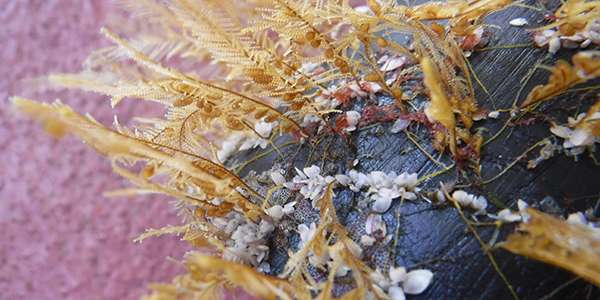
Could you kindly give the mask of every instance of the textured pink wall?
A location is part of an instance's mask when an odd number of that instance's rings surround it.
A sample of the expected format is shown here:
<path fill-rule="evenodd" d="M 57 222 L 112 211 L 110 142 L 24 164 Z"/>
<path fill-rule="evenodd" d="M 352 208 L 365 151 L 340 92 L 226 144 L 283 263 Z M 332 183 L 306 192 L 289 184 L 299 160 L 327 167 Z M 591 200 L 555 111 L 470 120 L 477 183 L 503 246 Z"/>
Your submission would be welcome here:
<path fill-rule="evenodd" d="M 57 140 L 44 133 L 39 125 L 11 111 L 8 96 L 18 95 L 49 102 L 58 97 L 80 113 L 91 112 L 102 124 L 109 125 L 114 114 L 118 114 L 122 124 L 131 124 L 131 115 L 150 110 L 151 106 L 143 101 L 125 101 L 115 109 L 111 109 L 107 97 L 79 91 L 68 91 L 39 94 L 26 93 L 22 79 L 57 72 L 78 72 L 89 51 L 109 44 L 99 33 L 99 29 L 106 24 L 107 15 L 118 10 L 107 1 L 90 0 L 3 0 L 0 6 L 0 230 L 0 299 L 136 299 L 145 293 L 147 284 L 158 281 L 168 281 L 183 270 L 164 259 L 169 255 L 179 260 L 191 247 L 176 236 L 164 236 L 147 240 L 141 244 L 131 242 L 147 228 L 159 228 L 165 225 L 180 223 L 166 197 L 156 196 L 103 198 L 102 192 L 129 186 L 127 182 L 113 173 L 107 160 L 72 136 Z"/>

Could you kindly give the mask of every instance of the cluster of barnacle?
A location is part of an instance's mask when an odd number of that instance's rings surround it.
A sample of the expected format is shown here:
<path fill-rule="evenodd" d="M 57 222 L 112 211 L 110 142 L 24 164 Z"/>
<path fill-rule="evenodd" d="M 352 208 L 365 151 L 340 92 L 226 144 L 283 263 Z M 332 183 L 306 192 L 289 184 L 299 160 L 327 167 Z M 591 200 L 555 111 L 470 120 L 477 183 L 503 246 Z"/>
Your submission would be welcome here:
<path fill-rule="evenodd" d="M 548 25 L 535 29 L 534 38 L 534 42 L 540 47 L 548 46 L 549 53 L 556 53 L 561 47 L 569 49 L 580 48 L 586 48 L 593 44 L 600 44 L 600 3 L 597 1 L 571 0 L 564 1 L 560 8 L 550 17 L 555 21 Z M 524 25 L 527 21 L 517 20 L 513 20 L 513 25 L 519 26 Z"/>
<path fill-rule="evenodd" d="M 221 148 L 217 151 L 216 156 L 220 162 L 225 163 L 231 155 L 238 151 L 241 151 L 258 147 L 265 149 L 268 144 L 268 139 L 271 135 L 272 131 L 278 126 L 278 121 L 268 122 L 270 123 L 265 122 L 263 118 L 254 124 L 254 130 L 257 134 L 257 136 L 247 136 L 239 132 L 233 133 L 227 140 L 222 143 Z"/>
<path fill-rule="evenodd" d="M 386 212 L 394 199 L 417 200 L 419 195 L 429 201 L 442 202 L 446 201 L 445 191 L 436 191 L 434 196 L 427 196 L 416 186 L 418 182 L 417 174 L 411 174 L 403 173 L 398 175 L 394 172 L 387 173 L 376 171 L 366 174 L 361 173 L 353 169 L 346 174 L 338 174 L 334 176 L 323 176 L 319 167 L 314 165 L 301 170 L 296 169 L 297 174 L 291 182 L 286 182 L 284 177 L 278 172 L 271 172 L 270 175 L 277 186 L 285 188 L 302 195 L 305 201 L 312 201 L 311 208 L 321 216 L 320 220 L 307 223 L 301 222 L 297 228 L 300 239 L 298 243 L 298 250 L 293 256 L 306 252 L 308 263 L 330 272 L 334 278 L 343 277 L 352 269 L 344 263 L 336 263 L 335 252 L 331 253 L 327 250 L 315 248 L 323 242 L 315 242 L 315 239 L 322 239 L 330 234 L 323 226 L 329 226 L 327 220 L 330 216 L 326 213 L 327 207 L 322 204 L 330 200 L 332 187 L 347 188 L 356 193 L 364 192 L 365 197 L 371 205 L 371 211 L 364 222 L 364 233 L 355 242 L 365 247 L 371 247 L 376 243 L 383 246 L 389 244 L 394 234 L 388 234 L 386 226 L 381 214 Z M 418 294 L 424 291 L 430 283 L 434 274 L 428 270 L 414 270 L 407 273 L 404 267 L 386 269 L 389 274 L 387 278 L 378 266 L 375 270 L 371 269 L 365 270 L 370 282 L 380 289 L 393 299 L 404 299 L 404 294 Z M 487 206 L 487 200 L 482 196 L 478 197 L 456 189 L 451 198 L 464 208 L 472 209 L 475 215 L 484 214 Z M 284 214 L 292 216 L 297 201 L 283 205 L 274 205 L 266 210 L 267 214 L 279 220 Z M 490 217 L 506 221 L 510 220 L 503 211 L 497 216 L 491 214 Z M 354 248 L 353 253 L 358 258 L 362 258 L 362 249 Z"/>
<path fill-rule="evenodd" d="M 417 173 L 410 174 L 404 173 L 397 175 L 393 170 L 387 174 L 379 171 L 374 171 L 366 175 L 355 170 L 350 170 L 348 175 L 340 174 L 323 177 L 318 166 L 314 165 L 303 170 L 296 169 L 298 175 L 294 177 L 293 181 L 284 183 L 285 187 L 293 191 L 298 191 L 307 198 L 313 200 L 313 207 L 315 207 L 315 203 L 321 199 L 328 185 L 335 181 L 341 185 L 347 187 L 354 192 L 358 192 L 362 189 L 368 189 L 367 194 L 373 202 L 372 210 L 381 213 L 387 211 L 391 204 L 393 199 L 400 198 L 408 200 L 415 200 L 420 189 L 414 185 L 417 183 Z"/>
<path fill-rule="evenodd" d="M 527 108 L 544 101 L 546 101 L 562 93 L 572 86 L 583 83 L 600 76 L 600 51 L 583 51 L 576 54 L 572 57 L 572 65 L 563 60 L 559 60 L 554 67 L 549 68 L 552 73 L 549 77 L 547 84 L 534 87 L 528 95 L 521 108 Z M 569 116 L 567 124 L 559 124 L 553 121 L 550 130 L 555 136 L 565 139 L 562 147 L 557 146 L 550 142 L 546 142 L 540 153 L 540 157 L 534 161 L 530 161 L 529 167 L 534 167 L 541 161 L 553 156 L 555 151 L 563 151 L 568 155 L 576 156 L 584 152 L 586 148 L 590 148 L 593 154 L 596 142 L 600 137 L 600 99 L 585 113 L 580 113 L 574 118 Z"/>
<path fill-rule="evenodd" d="M 245 218 L 236 212 L 232 212 L 222 217 L 208 217 L 207 220 L 213 224 L 220 230 L 231 237 L 224 242 L 226 249 L 223 253 L 223 258 L 229 260 L 240 260 L 245 263 L 253 266 L 260 272 L 268 273 L 270 270 L 270 264 L 266 261 L 269 257 L 269 249 L 266 237 L 275 230 L 275 226 L 261 218 L 258 222 Z M 217 205 L 224 201 L 223 199 L 215 198 L 212 202 Z M 276 213 L 269 211 L 270 215 L 274 216 Z"/>
<path fill-rule="evenodd" d="M 580 113 L 576 118 L 568 117 L 568 123 L 563 125 L 556 125 L 550 128 L 550 131 L 557 136 L 564 139 L 563 148 L 567 155 L 573 156 L 581 154 L 587 149 L 589 148 L 591 153 L 595 152 L 595 143 L 600 143 L 600 127 L 596 123 L 600 123 L 600 112 L 595 112 L 588 116 L 588 113 Z M 590 127 L 590 125 L 586 125 L 586 123 L 596 124 L 596 126 Z"/>

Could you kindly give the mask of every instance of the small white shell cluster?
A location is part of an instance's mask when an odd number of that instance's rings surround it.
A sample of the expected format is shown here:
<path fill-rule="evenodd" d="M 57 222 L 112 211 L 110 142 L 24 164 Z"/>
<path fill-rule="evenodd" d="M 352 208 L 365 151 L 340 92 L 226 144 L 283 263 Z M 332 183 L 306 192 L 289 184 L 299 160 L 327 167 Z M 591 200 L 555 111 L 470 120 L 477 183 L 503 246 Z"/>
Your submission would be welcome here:
<path fill-rule="evenodd" d="M 392 234 L 387 234 L 387 230 L 385 222 L 384 223 L 381 214 L 370 214 L 367 218 L 365 224 L 365 230 L 366 234 L 361 236 L 360 240 L 360 244 L 367 246 L 371 246 L 379 239 L 384 246 L 388 244 L 391 240 L 393 236 Z"/>
<path fill-rule="evenodd" d="M 537 45 L 541 47 L 547 45 L 549 46 L 548 53 L 555 53 L 562 47 L 571 49 L 578 48 L 586 48 L 592 44 L 600 44 L 600 19 L 588 22 L 587 27 L 578 33 L 570 36 L 562 36 L 554 29 L 548 29 L 534 33 L 534 40 Z"/>
<path fill-rule="evenodd" d="M 408 61 L 406 57 L 402 56 L 393 56 L 393 57 L 386 60 L 384 55 L 377 63 L 382 64 L 382 66 L 379 70 L 383 72 L 390 71 L 403 67 L 407 62 Z"/>
<path fill-rule="evenodd" d="M 421 190 L 415 186 L 418 179 L 416 173 L 411 174 L 405 173 L 398 175 L 393 171 L 386 174 L 380 171 L 374 171 L 367 175 L 351 170 L 348 176 L 341 174 L 336 175 L 336 179 L 343 185 L 349 187 L 352 191 L 357 192 L 363 188 L 368 188 L 367 194 L 374 202 L 372 208 L 373 211 L 381 213 L 388 210 L 393 200 L 401 197 L 407 200 L 417 200 L 417 193 Z"/>
<path fill-rule="evenodd" d="M 292 182 L 287 182 L 283 184 L 285 187 L 293 191 L 298 191 L 307 198 L 312 200 L 313 207 L 315 207 L 316 202 L 321 199 L 327 187 L 331 182 L 335 181 L 335 177 L 329 176 L 323 177 L 320 173 L 320 168 L 314 165 L 306 168 L 302 171 L 296 168 L 297 176 L 295 176 Z"/>
<path fill-rule="evenodd" d="M 329 86 L 320 96 L 316 97 L 314 101 L 317 103 L 323 103 L 318 106 L 319 109 L 324 110 L 337 108 L 342 103 L 338 98 L 339 94 L 349 98 L 355 98 L 359 97 L 362 98 L 373 97 L 373 94 L 380 91 L 382 87 L 378 84 L 373 82 L 364 82 L 359 85 L 357 82 L 348 82 L 345 80 L 341 80 L 338 84 Z M 315 119 L 309 120 L 305 118 L 303 123 L 307 125 L 307 121 L 319 121 Z"/>
<path fill-rule="evenodd" d="M 586 113 L 582 113 L 577 116 L 576 120 L 569 116 L 567 125 L 556 125 L 550 128 L 550 131 L 555 135 L 564 139 L 565 139 L 563 146 L 567 155 L 578 155 L 584 152 L 587 147 L 591 148 L 593 153 L 595 149 L 595 143 L 600 143 L 600 137 L 596 137 L 591 133 L 578 126 L 586 116 Z M 600 119 L 600 111 L 587 118 L 588 121 Z"/>
<path fill-rule="evenodd" d="M 285 204 L 283 207 L 280 205 L 275 205 L 266 210 L 266 213 L 273 218 L 277 220 L 278 220 L 282 219 L 284 215 L 290 215 L 295 212 L 294 206 L 297 202 L 296 201 Z"/>
<path fill-rule="evenodd" d="M 399 175 L 392 171 L 387 174 L 383 172 L 377 171 L 372 172 L 368 175 L 360 173 L 355 170 L 351 170 L 348 175 L 338 174 L 334 177 L 330 176 L 322 177 L 319 166 L 313 166 L 305 168 L 301 171 L 296 168 L 297 176 L 295 176 L 292 182 L 283 183 L 283 186 L 293 191 L 298 191 L 307 198 L 313 200 L 313 207 L 315 207 L 316 202 L 322 198 L 326 188 L 331 182 L 336 181 L 343 186 L 349 187 L 354 192 L 358 192 L 364 188 L 368 188 L 367 194 L 373 201 L 372 210 L 379 213 L 385 212 L 390 206 L 393 199 L 402 197 L 408 200 L 416 200 L 419 188 L 415 186 L 418 178 L 416 173 L 411 174 L 403 173 Z"/>
<path fill-rule="evenodd" d="M 596 222 L 590 221 L 589 217 L 587 213 L 587 211 L 585 215 L 583 212 L 577 212 L 569 215 L 566 221 L 569 223 L 581 225 L 589 228 L 592 229 L 592 234 L 593 238 L 599 241 L 600 241 L 600 221 L 599 221 L 593 216 L 590 217 L 595 219 Z"/>
<path fill-rule="evenodd" d="M 255 131 L 261 136 L 259 137 L 247 137 L 239 148 L 240 151 L 251 149 L 258 147 L 262 149 L 266 149 L 268 142 L 267 138 L 271 135 L 272 130 L 278 126 L 278 122 L 276 121 L 268 123 L 264 122 L 265 121 L 261 121 L 254 124 Z"/>
<path fill-rule="evenodd" d="M 469 194 L 464 191 L 460 190 L 456 190 L 452 196 L 462 207 L 474 209 L 475 211 L 474 215 L 482 215 L 486 213 L 486 209 L 488 204 L 487 199 L 483 196 L 476 197 L 475 195 Z"/>
<path fill-rule="evenodd" d="M 235 261 L 241 259 L 253 265 L 260 272 L 270 272 L 270 265 L 266 260 L 269 254 L 269 248 L 266 244 L 265 236 L 274 231 L 275 227 L 262 219 L 259 224 L 252 223 L 239 214 L 232 212 L 223 217 L 213 217 L 207 218 L 213 224 L 231 237 L 231 240 L 227 241 L 225 245 L 228 251 L 224 252 L 224 259 Z M 219 198 L 216 198 L 212 201 L 219 201 Z"/>
<path fill-rule="evenodd" d="M 370 274 L 370 280 L 374 283 L 389 295 L 392 300 L 402 300 L 406 299 L 406 294 L 411 295 L 415 295 L 420 294 L 427 289 L 433 278 L 433 274 L 431 271 L 422 269 L 418 270 L 414 270 L 407 273 L 405 267 L 389 268 L 389 278 L 386 278 L 382 273 L 380 269 L 378 269 Z"/>
<path fill-rule="evenodd" d="M 343 132 L 346 133 L 350 133 L 350 132 L 355 130 L 358 123 L 361 117 L 360 113 L 356 111 L 347 111 L 346 114 L 346 119 L 348 123 L 348 127 L 343 128 Z"/>
<path fill-rule="evenodd" d="M 498 220 L 506 222 L 523 222 L 527 223 L 531 217 L 525 210 L 528 205 L 524 200 L 518 199 L 517 204 L 519 211 L 517 212 L 513 212 L 509 209 L 504 209 L 500 211 L 496 214 L 488 214 L 488 217 Z"/>
<path fill-rule="evenodd" d="M 342 258 L 337 255 L 336 251 L 331 252 L 328 250 L 323 251 L 321 257 L 317 257 L 312 249 L 308 253 L 309 258 L 314 265 L 320 265 L 323 267 L 331 270 L 334 264 L 334 260 Z M 298 244 L 298 249 L 300 249 L 310 242 L 310 241 L 316 234 L 317 226 L 313 221 L 310 225 L 300 224 L 298 227 L 298 231 L 301 239 Z M 337 277 L 342 277 L 346 275 L 350 269 L 348 266 L 342 263 L 336 270 L 334 276 Z M 358 258 L 362 258 L 362 249 L 356 248 L 353 252 Z"/>
<path fill-rule="evenodd" d="M 217 151 L 217 156 L 220 162 L 224 163 L 234 153 L 239 150 L 240 151 L 258 147 L 264 149 L 268 146 L 268 142 L 267 138 L 271 135 L 272 130 L 278 126 L 278 122 L 276 121 L 268 123 L 261 121 L 254 124 L 255 131 L 261 136 L 259 137 L 246 137 L 242 132 L 235 132 L 230 135 L 228 140 L 223 142 L 221 149 Z"/>
<path fill-rule="evenodd" d="M 313 221 L 309 226 L 304 225 L 306 224 L 301 224 L 298 226 L 298 230 L 301 240 L 298 244 L 299 249 L 304 247 L 314 236 L 316 232 L 316 225 Z"/>

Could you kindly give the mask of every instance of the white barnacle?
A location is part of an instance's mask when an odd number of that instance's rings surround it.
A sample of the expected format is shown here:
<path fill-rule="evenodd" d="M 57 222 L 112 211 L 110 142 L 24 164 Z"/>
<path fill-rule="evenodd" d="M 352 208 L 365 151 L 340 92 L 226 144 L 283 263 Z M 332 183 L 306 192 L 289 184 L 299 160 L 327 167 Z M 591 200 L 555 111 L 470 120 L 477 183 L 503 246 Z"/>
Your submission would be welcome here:
<path fill-rule="evenodd" d="M 271 134 L 273 128 L 277 127 L 278 123 L 277 121 L 272 122 L 268 123 L 262 121 L 254 124 L 255 131 L 259 134 L 260 137 L 264 138 L 268 138 Z"/>
<path fill-rule="evenodd" d="M 391 299 L 396 300 L 405 300 L 406 298 L 405 294 L 402 288 L 396 286 L 392 286 L 388 291 L 388 297 L 389 295 Z"/>
<path fill-rule="evenodd" d="M 588 221 L 585 216 L 582 212 L 577 212 L 569 215 L 566 221 L 569 223 L 573 224 L 586 225 L 588 224 Z"/>
<path fill-rule="evenodd" d="M 382 273 L 380 268 L 378 267 L 377 269 L 369 274 L 370 280 L 373 282 L 383 290 L 390 290 L 388 289 L 392 286 L 391 284 L 385 277 Z"/>
<path fill-rule="evenodd" d="M 475 195 L 471 195 L 461 190 L 458 190 L 453 193 L 452 197 L 463 207 L 467 207 L 471 208 L 475 210 L 475 215 L 485 214 L 485 210 L 488 204 L 487 199 L 483 196 L 476 197 Z"/>
<path fill-rule="evenodd" d="M 289 203 L 288 203 L 284 205 L 283 209 L 282 209 L 284 214 L 289 215 L 295 212 L 294 206 L 297 202 L 298 201 L 294 201 Z"/>
<path fill-rule="evenodd" d="M 510 25 L 520 27 L 526 25 L 528 25 L 528 22 L 526 18 L 515 18 L 509 22 Z"/>
<path fill-rule="evenodd" d="M 381 242 L 382 245 L 384 246 L 388 245 L 391 241 L 393 237 L 393 235 L 392 234 L 388 234 Z"/>
<path fill-rule="evenodd" d="M 279 185 L 283 185 L 286 182 L 284 177 L 283 176 L 283 175 L 278 172 L 274 171 L 276 172 L 270 172 L 270 175 L 275 184 L 279 186 Z"/>
<path fill-rule="evenodd" d="M 593 147 L 595 143 L 600 141 L 600 138 L 596 137 L 590 130 L 585 130 L 580 124 L 586 117 L 586 112 L 578 115 L 575 119 L 571 117 L 568 118 L 568 125 L 554 125 L 549 129 L 553 134 L 564 139 L 563 147 L 565 148 L 568 155 L 577 155 L 583 153 L 587 147 Z M 593 120 L 600 119 L 600 113 L 596 113 L 587 118 L 587 120 Z"/>
<path fill-rule="evenodd" d="M 482 196 L 478 196 L 471 204 L 471 207 L 476 210 L 475 215 L 478 215 L 485 214 L 485 209 L 486 209 L 488 204 L 486 198 Z"/>
<path fill-rule="evenodd" d="M 464 207 L 468 207 L 474 200 L 476 196 L 466 193 L 467 192 L 460 190 L 458 190 L 454 192 L 452 196 L 460 205 Z"/>
<path fill-rule="evenodd" d="M 535 42 L 537 46 L 542 47 L 547 44 L 550 39 L 556 34 L 556 30 L 552 29 L 546 29 L 548 30 L 539 31 L 534 33 L 534 42 Z"/>
<path fill-rule="evenodd" d="M 283 207 L 280 205 L 275 205 L 266 210 L 267 214 L 275 219 L 279 220 L 280 219 L 282 218 L 284 214 Z"/>
<path fill-rule="evenodd" d="M 489 117 L 493 119 L 495 119 L 499 117 L 500 113 L 499 111 L 493 111 L 489 113 L 488 116 Z"/>
<path fill-rule="evenodd" d="M 382 213 L 388 210 L 391 205 L 392 200 L 391 198 L 379 197 L 374 203 L 372 207 L 372 210 L 376 212 Z"/>
<path fill-rule="evenodd" d="M 335 174 L 335 179 L 343 186 L 349 186 L 351 183 L 352 185 L 352 180 L 349 176 L 342 174 L 337 174 L 336 176 Z"/>
<path fill-rule="evenodd" d="M 410 174 L 404 173 L 403 173 L 399 175 L 394 179 L 394 183 L 400 186 L 407 186 L 414 185 L 417 181 L 419 176 L 415 173 Z"/>
<path fill-rule="evenodd" d="M 497 213 L 497 215 L 495 214 L 488 214 L 488 217 L 498 220 L 508 222 L 519 222 L 523 219 L 522 218 L 521 214 L 517 213 L 513 213 L 510 209 L 504 209 Z"/>
<path fill-rule="evenodd" d="M 406 119 L 405 119 L 400 118 L 395 121 L 390 130 L 390 132 L 395 133 L 397 133 L 407 128 L 411 123 L 411 121 Z"/>
<path fill-rule="evenodd" d="M 316 225 L 313 221 L 310 225 L 310 227 L 305 225 L 306 224 L 301 224 L 298 226 L 298 230 L 300 234 L 301 241 L 298 244 L 298 248 L 301 248 L 309 242 L 314 236 L 316 232 Z"/>
<path fill-rule="evenodd" d="M 549 47 L 548 52 L 552 54 L 555 54 L 560 49 L 561 45 L 561 41 L 559 37 L 554 37 L 550 39 L 549 43 Z"/>
<path fill-rule="evenodd" d="M 405 277 L 403 286 L 403 290 L 406 294 L 413 295 L 419 294 L 423 292 L 429 285 L 433 277 L 433 273 L 428 270 L 414 270 L 407 273 Z"/>
<path fill-rule="evenodd" d="M 375 243 L 376 239 L 368 235 L 362 235 L 360 239 L 360 243 L 365 246 L 371 246 Z"/>
<path fill-rule="evenodd" d="M 406 268 L 404 267 L 399 267 L 395 268 L 390 268 L 389 271 L 389 277 L 393 284 L 397 284 L 405 280 L 406 274 Z"/>
<path fill-rule="evenodd" d="M 239 148 L 240 152 L 241 151 L 249 149 L 253 149 L 257 147 L 261 147 L 259 148 L 264 149 L 268 146 L 268 142 L 266 139 L 254 137 L 249 137 L 248 139 L 247 137 Z"/>
<path fill-rule="evenodd" d="M 523 219 L 524 224 L 525 223 L 528 223 L 531 218 L 531 215 L 525 211 L 527 210 L 528 204 L 524 201 L 520 199 L 517 202 L 518 207 Z"/>
<path fill-rule="evenodd" d="M 348 187 L 354 192 L 358 192 L 363 188 L 368 186 L 368 177 L 364 174 L 357 171 L 353 169 L 354 170 L 350 170 L 349 175 L 350 179 L 352 180 L 352 184 Z"/>
<path fill-rule="evenodd" d="M 263 220 L 262 219 L 259 225 L 259 229 L 261 233 L 266 234 L 271 232 L 276 228 L 271 224 Z"/>
<path fill-rule="evenodd" d="M 346 133 L 348 133 L 355 130 L 358 123 L 361 117 L 360 113 L 359 113 L 355 111 L 347 111 L 346 114 L 346 119 L 348 123 L 348 126 L 342 130 Z"/>
<path fill-rule="evenodd" d="M 384 223 L 381 215 L 379 214 L 370 214 L 367 218 L 365 224 L 365 232 L 369 235 L 374 235 L 372 234 L 378 231 L 381 231 L 384 236 L 387 232 L 385 223 Z"/>
<path fill-rule="evenodd" d="M 407 60 L 404 56 L 398 56 L 390 59 L 386 61 L 382 67 L 381 66 L 380 71 L 384 71 L 382 72 L 394 70 L 401 67 L 405 65 Z"/>

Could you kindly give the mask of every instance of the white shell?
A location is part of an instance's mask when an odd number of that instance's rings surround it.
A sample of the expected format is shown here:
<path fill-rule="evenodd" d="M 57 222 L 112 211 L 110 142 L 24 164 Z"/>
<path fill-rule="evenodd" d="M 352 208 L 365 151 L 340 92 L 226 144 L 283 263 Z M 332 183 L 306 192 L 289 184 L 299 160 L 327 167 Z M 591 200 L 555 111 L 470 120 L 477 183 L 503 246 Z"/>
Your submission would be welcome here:
<path fill-rule="evenodd" d="M 526 223 L 528 223 L 531 218 L 531 215 L 525 211 L 528 206 L 528 204 L 524 201 L 520 199 L 519 199 L 517 203 L 519 210 L 523 218 L 523 222 Z"/>
<path fill-rule="evenodd" d="M 356 111 L 347 111 L 346 114 L 346 118 L 350 126 L 355 125 L 356 125 L 361 117 L 360 113 L 359 113 Z"/>
<path fill-rule="evenodd" d="M 500 113 L 499 111 L 493 111 L 489 113 L 488 116 L 489 117 L 494 119 L 498 118 L 498 117 Z"/>
<path fill-rule="evenodd" d="M 275 205 L 268 209 L 267 210 L 267 214 L 272 217 L 276 219 L 280 219 L 282 218 L 284 213 L 281 205 Z"/>
<path fill-rule="evenodd" d="M 257 123 L 255 123 L 254 126 L 257 133 L 263 138 L 267 138 L 270 136 L 272 129 L 276 127 L 278 124 L 278 122 L 273 122 L 267 123 L 263 121 Z"/>
<path fill-rule="evenodd" d="M 591 39 L 587 39 L 581 43 L 580 46 L 582 48 L 586 48 L 591 44 L 592 40 Z"/>
<path fill-rule="evenodd" d="M 394 300 L 405 300 L 406 298 L 404 291 L 399 287 L 391 287 L 388 291 L 388 295 Z"/>
<path fill-rule="evenodd" d="M 272 232 L 275 228 L 273 225 L 268 223 L 263 220 L 261 220 L 260 227 L 260 232 L 263 233 L 268 233 Z"/>
<path fill-rule="evenodd" d="M 389 71 L 402 67 L 406 62 L 406 58 L 402 56 L 398 57 L 394 57 L 387 61 L 380 69 L 380 71 Z"/>
<path fill-rule="evenodd" d="M 550 131 L 555 135 L 562 138 L 567 139 L 570 137 L 573 131 L 569 127 L 563 126 L 554 126 L 550 128 Z"/>
<path fill-rule="evenodd" d="M 384 246 L 389 244 L 393 237 L 393 235 L 392 234 L 388 234 L 381 242 L 382 245 Z"/>
<path fill-rule="evenodd" d="M 586 133 L 583 129 L 579 128 L 574 130 L 572 134 L 571 133 L 570 142 L 575 146 L 588 146 L 594 144 L 595 141 L 595 137 L 591 134 Z"/>
<path fill-rule="evenodd" d="M 380 230 L 385 233 L 386 229 L 385 224 L 382 219 L 381 215 L 377 214 L 370 214 L 367 218 L 365 224 L 365 231 L 368 235 L 372 235 L 376 231 Z"/>
<path fill-rule="evenodd" d="M 586 218 L 582 212 L 578 212 L 569 215 L 566 221 L 569 223 L 574 224 L 587 225 L 588 222 Z"/>
<path fill-rule="evenodd" d="M 556 30 L 552 29 L 548 29 L 540 32 L 539 31 L 534 33 L 534 41 L 537 45 L 541 47 L 547 44 L 549 39 L 554 35 L 556 34 Z"/>
<path fill-rule="evenodd" d="M 511 212 L 509 209 L 503 209 L 498 213 L 496 218 L 503 221 L 510 222 L 518 222 L 522 220 L 522 216 L 519 214 Z M 490 217 L 494 218 L 491 214 Z"/>
<path fill-rule="evenodd" d="M 483 196 L 479 196 L 471 203 L 471 207 L 475 209 L 477 212 L 475 213 L 476 215 L 485 213 L 485 209 L 487 208 L 488 202 L 487 204 L 487 199 Z"/>
<path fill-rule="evenodd" d="M 487 214 L 490 218 L 499 220 L 507 222 L 520 222 L 522 219 L 521 215 L 519 214 L 514 213 L 507 208 L 506 208 L 502 210 L 497 215 Z"/>
<path fill-rule="evenodd" d="M 335 175 L 336 180 L 341 184 L 341 185 L 346 186 L 350 185 L 352 182 L 351 178 L 349 176 L 342 174 L 339 174 Z"/>
<path fill-rule="evenodd" d="M 295 211 L 294 206 L 297 202 L 298 201 L 294 201 L 284 205 L 283 210 L 284 214 L 290 215 L 291 214 Z"/>
<path fill-rule="evenodd" d="M 513 26 L 523 26 L 528 24 L 528 22 L 526 18 L 517 18 L 510 21 L 509 24 Z"/>
<path fill-rule="evenodd" d="M 388 210 L 391 204 L 392 200 L 393 199 L 387 198 L 382 197 L 378 199 L 377 199 L 373 205 L 372 208 L 373 211 L 377 212 L 382 213 Z"/>
<path fill-rule="evenodd" d="M 286 182 L 284 177 L 278 172 L 271 172 L 270 174 L 272 178 L 276 185 L 282 185 Z"/>
<path fill-rule="evenodd" d="M 399 267 L 395 268 L 390 268 L 389 271 L 389 278 L 391 279 L 392 283 L 396 284 L 400 282 L 404 281 L 406 275 L 406 271 L 405 267 Z"/>
<path fill-rule="evenodd" d="M 559 37 L 553 37 L 549 42 L 549 48 L 548 52 L 552 54 L 554 54 L 560 49 L 561 45 L 561 41 Z"/>
<path fill-rule="evenodd" d="M 519 199 L 517 203 L 518 207 L 520 212 L 524 212 L 525 210 L 528 206 L 528 204 L 524 201 L 520 199 Z"/>
<path fill-rule="evenodd" d="M 397 133 L 405 129 L 409 126 L 411 122 L 410 120 L 402 119 L 397 119 L 392 126 L 390 130 L 393 133 Z"/>
<path fill-rule="evenodd" d="M 308 167 L 303 169 L 303 172 L 307 177 L 312 179 L 320 174 L 320 169 L 318 166 L 312 165 L 314 166 Z"/>
<path fill-rule="evenodd" d="M 362 235 L 360 239 L 360 243 L 363 245 L 368 246 L 372 246 L 376 240 L 372 237 L 367 235 Z"/>
<path fill-rule="evenodd" d="M 475 200 L 473 195 L 471 195 L 461 190 L 458 190 L 454 192 L 452 196 L 461 206 L 466 207 L 468 206 Z"/>
<path fill-rule="evenodd" d="M 429 285 L 433 277 L 433 273 L 428 270 L 415 270 L 406 274 L 405 280 L 403 286 L 404 293 L 411 295 L 421 294 Z"/>

